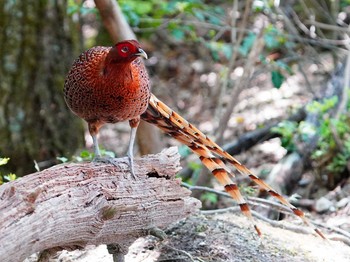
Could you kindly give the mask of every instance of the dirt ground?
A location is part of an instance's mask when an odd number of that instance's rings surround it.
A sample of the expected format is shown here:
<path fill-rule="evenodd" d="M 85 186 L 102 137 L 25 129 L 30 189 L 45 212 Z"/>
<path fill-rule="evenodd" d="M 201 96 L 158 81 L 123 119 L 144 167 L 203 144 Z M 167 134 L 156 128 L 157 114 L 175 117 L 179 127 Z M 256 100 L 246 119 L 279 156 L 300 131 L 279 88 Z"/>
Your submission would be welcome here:
<path fill-rule="evenodd" d="M 295 261 L 312 262 L 343 262 L 350 261 L 350 247 L 340 242 L 322 240 L 319 236 L 295 233 L 284 229 L 273 227 L 261 221 L 257 222 L 263 233 L 262 239 L 257 236 L 249 221 L 243 216 L 228 213 L 219 215 L 209 216 L 198 215 L 190 217 L 175 224 L 166 229 L 167 238 L 163 242 L 152 236 L 138 239 L 130 248 L 125 258 L 125 262 L 160 262 L 201 261 L 212 262 L 216 261 L 229 262 L 260 262 L 265 261 L 291 262 Z M 112 256 L 108 254 L 106 246 L 90 247 L 84 251 L 62 252 L 54 259 L 49 262 L 113 262 Z M 282 222 L 288 224 L 292 223 L 300 224 L 299 220 Z M 34 261 L 33 257 L 25 262 L 30 262 Z"/>

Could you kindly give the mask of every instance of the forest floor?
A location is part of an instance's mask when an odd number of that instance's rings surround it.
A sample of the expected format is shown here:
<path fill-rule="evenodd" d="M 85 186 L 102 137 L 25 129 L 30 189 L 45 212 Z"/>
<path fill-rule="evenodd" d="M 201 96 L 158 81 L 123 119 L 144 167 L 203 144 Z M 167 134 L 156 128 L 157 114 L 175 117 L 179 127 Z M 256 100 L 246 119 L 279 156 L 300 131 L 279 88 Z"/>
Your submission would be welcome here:
<path fill-rule="evenodd" d="M 263 237 L 259 240 L 250 222 L 244 216 L 232 214 L 220 214 L 222 215 L 206 216 L 200 215 L 192 216 L 177 223 L 166 229 L 167 236 L 165 240 L 161 241 L 151 236 L 139 239 L 129 248 L 129 252 L 125 258 L 125 262 L 188 262 L 192 261 L 221 262 L 275 262 L 345 262 L 350 261 L 350 247 L 341 242 L 324 240 L 317 236 L 297 233 L 285 229 L 273 227 L 262 221 L 257 222 L 263 233 Z M 112 256 L 108 252 L 105 244 L 98 247 L 92 246 L 83 251 L 62 252 L 54 259 L 49 260 L 53 262 L 113 262 Z M 25 262 L 34 262 L 34 259 L 29 259 Z M 292 222 L 279 222 L 287 225 Z"/>

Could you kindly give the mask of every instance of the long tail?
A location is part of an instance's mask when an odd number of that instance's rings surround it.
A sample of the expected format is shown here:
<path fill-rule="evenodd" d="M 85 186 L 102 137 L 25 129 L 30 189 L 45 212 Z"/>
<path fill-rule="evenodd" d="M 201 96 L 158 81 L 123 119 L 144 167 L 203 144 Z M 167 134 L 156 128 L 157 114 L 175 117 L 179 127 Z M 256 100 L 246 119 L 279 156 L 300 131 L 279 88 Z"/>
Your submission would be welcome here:
<path fill-rule="evenodd" d="M 311 226 L 309 222 L 305 217 L 303 212 L 291 204 L 283 197 L 262 180 L 255 175 L 248 169 L 209 138 L 198 129 L 158 99 L 152 93 L 148 108 L 141 118 L 146 121 L 155 125 L 167 134 L 173 137 L 180 142 L 188 146 L 194 153 L 198 155 L 201 161 L 212 173 L 223 186 L 225 189 L 239 205 L 243 214 L 253 221 L 249 206 L 241 194 L 237 185 L 229 178 L 234 175 L 225 164 L 224 161 L 231 164 L 243 175 L 247 176 L 259 186 L 266 191 L 272 196 L 291 209 L 293 213 L 301 218 L 305 224 Z M 313 227 L 316 233 L 325 239 L 323 233 L 317 228 Z M 259 229 L 255 224 L 254 226 L 258 234 L 262 235 Z"/>

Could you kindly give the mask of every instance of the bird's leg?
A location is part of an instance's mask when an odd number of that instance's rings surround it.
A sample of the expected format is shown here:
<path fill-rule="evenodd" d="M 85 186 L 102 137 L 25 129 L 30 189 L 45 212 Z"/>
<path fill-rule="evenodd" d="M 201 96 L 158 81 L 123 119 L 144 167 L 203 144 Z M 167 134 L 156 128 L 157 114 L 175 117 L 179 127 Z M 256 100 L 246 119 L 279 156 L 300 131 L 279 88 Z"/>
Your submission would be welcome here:
<path fill-rule="evenodd" d="M 116 165 L 113 159 L 106 158 L 102 158 L 99 148 L 97 135 L 99 130 L 103 124 L 104 123 L 98 122 L 89 122 L 88 125 L 89 130 L 91 137 L 92 135 L 94 150 L 95 156 L 93 160 L 93 161 L 106 162 Z M 129 124 L 131 128 L 129 144 L 127 154 L 129 161 L 131 175 L 136 179 L 135 172 L 134 173 L 133 154 L 133 148 L 135 141 L 137 128 L 139 124 L 140 120 L 140 117 L 137 118 L 129 120 Z"/>
<path fill-rule="evenodd" d="M 99 131 L 99 130 L 103 124 L 104 123 L 98 122 L 89 122 L 88 124 L 88 128 L 93 141 L 94 153 L 94 157 L 93 161 L 97 161 L 101 159 L 102 158 L 99 147 L 97 135 Z"/>
<path fill-rule="evenodd" d="M 99 148 L 97 136 L 97 134 L 91 135 L 92 137 L 94 150 L 94 154 L 95 158 L 101 158 L 101 154 Z"/>
<path fill-rule="evenodd" d="M 127 155 L 129 159 L 130 169 L 130 171 L 135 180 L 136 179 L 135 172 L 134 173 L 133 155 L 133 147 L 135 142 L 136 132 L 140 121 L 140 117 L 137 118 L 129 120 L 129 124 L 131 128 L 130 135 L 129 145 L 128 148 Z"/>

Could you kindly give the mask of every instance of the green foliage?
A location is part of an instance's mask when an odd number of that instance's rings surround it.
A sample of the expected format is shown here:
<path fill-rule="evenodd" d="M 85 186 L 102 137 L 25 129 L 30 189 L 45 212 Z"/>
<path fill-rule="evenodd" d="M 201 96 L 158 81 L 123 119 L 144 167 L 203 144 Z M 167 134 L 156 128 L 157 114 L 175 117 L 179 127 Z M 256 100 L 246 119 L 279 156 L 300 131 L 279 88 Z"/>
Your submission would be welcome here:
<path fill-rule="evenodd" d="M 347 167 L 350 157 L 350 140 L 346 140 L 348 141 L 345 141 L 344 146 L 345 146 L 343 151 L 336 154 L 330 163 L 326 167 L 328 171 L 338 174 L 343 172 Z"/>
<path fill-rule="evenodd" d="M 92 161 L 94 157 L 94 153 L 91 152 L 87 150 L 82 150 L 79 155 L 73 155 L 71 159 L 67 159 L 69 158 L 63 156 L 61 157 L 56 157 L 56 159 L 63 163 L 65 163 L 69 161 L 77 162 Z M 106 156 L 107 157 L 115 157 L 115 153 L 114 152 L 102 149 L 100 150 L 102 157 Z"/>
<path fill-rule="evenodd" d="M 239 190 L 242 191 L 240 192 L 246 196 L 256 196 L 257 194 L 258 189 L 254 187 L 248 186 L 239 186 Z"/>
<path fill-rule="evenodd" d="M 210 5 L 201 0 L 171 0 L 165 1 L 151 0 L 147 1 L 133 0 L 120 0 L 118 2 L 127 20 L 130 25 L 139 29 L 139 34 L 143 37 L 147 37 L 160 26 L 167 28 L 170 36 L 172 36 L 175 41 L 183 41 L 187 39 L 198 40 L 197 34 L 195 32 L 196 29 L 194 25 L 197 22 L 204 22 L 216 25 L 221 25 L 222 23 L 220 16 L 224 15 L 224 10 L 216 6 Z M 191 21 L 190 24 L 186 22 Z"/>
<path fill-rule="evenodd" d="M 17 176 L 15 174 L 11 173 L 10 173 L 6 175 L 2 175 L 0 172 L 0 185 L 4 184 L 2 183 L 13 181 L 17 179 Z M 10 159 L 11 158 L 0 158 L 0 166 L 5 165 L 7 164 Z"/>
<path fill-rule="evenodd" d="M 184 181 L 187 183 L 191 185 L 195 185 L 197 181 L 201 171 L 203 167 L 202 164 L 194 161 L 189 161 L 188 164 L 188 169 L 189 167 L 192 171 L 192 177 L 189 179 Z M 183 145 L 178 147 L 180 156 L 183 158 L 185 158 L 192 154 L 192 152 L 187 146 Z"/>
<path fill-rule="evenodd" d="M 256 34 L 250 32 L 247 36 L 243 39 L 242 44 L 239 48 L 239 53 L 245 57 L 246 57 L 251 49 L 256 39 Z"/>
<path fill-rule="evenodd" d="M 184 145 L 182 145 L 178 147 L 179 153 L 182 158 L 184 158 L 190 155 L 192 151 L 186 146 Z"/>
<path fill-rule="evenodd" d="M 252 7 L 255 12 L 265 12 L 263 11 L 269 12 L 271 8 L 273 5 L 273 1 L 259 0 L 254 0 L 253 3 Z"/>
<path fill-rule="evenodd" d="M 318 133 L 319 137 L 317 149 L 313 152 L 312 157 L 315 160 L 322 163 L 325 162 L 326 164 L 325 166 L 328 171 L 332 173 L 338 174 L 344 171 L 347 167 L 347 163 L 350 159 L 350 117 L 347 115 L 341 115 L 339 119 L 330 118 L 326 118 L 320 123 L 320 127 L 318 129 Z M 334 132 L 336 132 L 336 134 L 339 138 L 342 144 L 342 148 L 338 148 L 338 146 L 335 139 Z"/>
<path fill-rule="evenodd" d="M 312 153 L 311 157 L 319 168 L 324 168 L 325 171 L 335 176 L 337 176 L 346 170 L 348 162 L 350 161 L 350 116 L 347 114 L 343 114 L 337 119 L 330 116 L 330 111 L 338 104 L 338 98 L 336 96 L 318 101 L 314 101 L 307 106 L 307 110 L 312 113 L 318 114 L 320 118 L 319 122 L 317 126 L 304 122 L 297 123 L 288 121 L 284 121 L 277 127 L 272 130 L 275 132 L 282 135 L 282 144 L 287 150 L 291 151 L 296 150 L 296 142 L 304 142 L 308 143 L 317 136 L 317 145 L 315 149 Z M 337 143 L 336 138 L 341 143 L 340 148 Z"/>
<path fill-rule="evenodd" d="M 0 158 L 0 166 L 7 164 L 10 159 L 11 158 Z"/>
<path fill-rule="evenodd" d="M 283 83 L 285 79 L 285 78 L 281 72 L 275 70 L 271 72 L 271 79 L 274 86 L 274 87 L 279 89 Z"/>
<path fill-rule="evenodd" d="M 195 232 L 200 233 L 200 232 L 204 232 L 208 230 L 208 226 L 205 224 L 197 224 L 195 230 Z"/>
<path fill-rule="evenodd" d="M 224 57 L 227 59 L 229 59 L 231 57 L 232 53 L 232 49 L 231 45 L 226 43 L 213 41 L 208 41 L 210 42 L 205 42 L 205 46 L 210 50 L 212 56 L 215 61 L 219 61 L 220 59 L 220 58 Z"/>
<path fill-rule="evenodd" d="M 206 202 L 210 204 L 216 204 L 218 201 L 218 195 L 214 193 L 208 192 L 206 192 L 202 194 L 200 198 L 202 200 L 200 201 Z"/>
<path fill-rule="evenodd" d="M 73 15 L 78 13 L 83 16 L 92 13 L 97 13 L 97 10 L 94 8 L 87 6 L 85 1 L 68 0 L 67 9 L 67 14 L 69 15 Z"/>
<path fill-rule="evenodd" d="M 275 88 L 279 89 L 283 83 L 285 79 L 285 77 L 283 73 L 284 72 L 291 75 L 293 72 L 291 68 L 285 63 L 282 61 L 267 61 L 266 58 L 262 58 L 264 62 L 264 64 L 269 64 L 273 69 L 271 72 L 271 80 Z"/>
<path fill-rule="evenodd" d="M 341 1 L 340 2 L 340 6 L 343 8 L 347 8 L 350 4 L 350 0 L 343 0 Z"/>
<path fill-rule="evenodd" d="M 202 164 L 201 164 L 197 162 L 192 161 L 188 163 L 188 167 L 193 171 L 192 176 L 190 180 L 191 181 L 185 181 L 192 185 L 198 184 L 197 183 L 197 181 L 199 177 L 200 173 L 203 168 Z"/>
<path fill-rule="evenodd" d="M 332 96 L 334 97 L 327 98 L 320 102 L 318 101 L 314 101 L 307 106 L 307 110 L 310 112 L 315 113 L 319 113 L 323 114 L 325 113 L 334 107 L 338 102 L 338 97 L 336 96 Z"/>
<path fill-rule="evenodd" d="M 297 129 L 297 123 L 292 121 L 284 121 L 280 123 L 279 122 L 278 126 L 272 128 L 271 131 L 278 134 L 282 136 L 281 140 L 282 144 L 282 146 L 288 150 L 289 151 L 294 151 L 296 148 L 294 141 L 294 135 Z"/>
<path fill-rule="evenodd" d="M 287 40 L 286 34 L 272 25 L 270 25 L 265 29 L 263 37 L 267 51 L 272 51 L 282 49 L 291 49 L 294 45 L 293 43 Z M 280 60 L 276 61 L 271 59 L 264 55 L 260 55 L 260 59 L 264 65 L 270 66 L 271 70 L 271 80 L 274 87 L 278 89 L 280 88 L 285 80 L 285 74 L 289 74 L 289 75 L 293 74 L 291 67 L 284 62 Z"/>
<path fill-rule="evenodd" d="M 286 45 L 288 42 L 285 33 L 278 29 L 273 25 L 269 24 L 271 25 L 267 26 L 264 32 L 264 36 L 263 36 L 266 47 L 271 50 L 272 49 L 276 49 L 285 47 L 285 43 Z"/>

